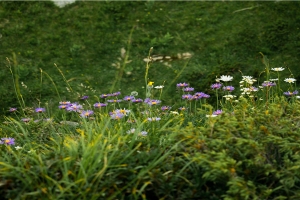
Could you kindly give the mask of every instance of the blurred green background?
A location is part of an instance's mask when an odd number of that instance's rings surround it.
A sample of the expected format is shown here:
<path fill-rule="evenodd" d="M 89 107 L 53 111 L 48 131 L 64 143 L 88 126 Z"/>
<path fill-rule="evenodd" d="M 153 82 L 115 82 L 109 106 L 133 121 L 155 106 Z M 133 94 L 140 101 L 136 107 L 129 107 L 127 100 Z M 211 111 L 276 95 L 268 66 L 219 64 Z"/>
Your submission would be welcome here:
<path fill-rule="evenodd" d="M 55 6 L 53 2 L 0 2 L 0 97 L 1 105 L 0 114 L 5 115 L 10 107 L 19 107 L 15 92 L 13 79 L 28 106 L 36 106 L 41 102 L 57 106 L 60 99 L 75 101 L 82 95 L 88 95 L 96 101 L 100 94 L 116 91 L 121 91 L 123 95 L 127 95 L 134 91 L 139 91 L 141 99 L 144 97 L 145 75 L 146 62 L 142 60 L 147 57 L 150 47 L 154 47 L 152 55 L 171 56 L 172 61 L 166 62 L 152 62 L 148 78 L 156 85 L 165 85 L 163 100 L 171 105 L 176 99 L 172 97 L 176 95 L 175 84 L 179 82 L 187 82 L 198 91 L 209 93 L 209 85 L 215 82 L 215 76 L 228 75 L 236 76 L 232 85 L 237 86 L 242 73 L 257 78 L 264 77 L 260 51 L 269 58 L 271 67 L 288 67 L 293 73 L 294 78 L 300 79 L 299 63 L 300 45 L 300 2 L 286 2 L 282 1 L 268 2 L 253 1 L 245 2 L 195 2 L 157 1 L 115 2 L 105 1 L 97 2 L 79 1 L 61 8 Z M 178 59 L 177 55 L 188 52 L 193 55 L 190 60 Z M 129 63 L 123 65 L 125 57 L 121 57 L 121 48 L 125 48 Z M 280 77 L 288 77 L 292 74 L 286 69 Z M 59 100 L 53 81 L 55 83 L 60 96 Z M 66 88 L 69 84 L 73 90 L 69 92 Z M 273 73 L 270 78 L 277 78 L 277 74 Z M 66 82 L 58 69 L 65 75 Z M 13 72 L 13 77 L 10 72 L 9 65 Z M 9 64 L 6 58 L 10 60 Z"/>

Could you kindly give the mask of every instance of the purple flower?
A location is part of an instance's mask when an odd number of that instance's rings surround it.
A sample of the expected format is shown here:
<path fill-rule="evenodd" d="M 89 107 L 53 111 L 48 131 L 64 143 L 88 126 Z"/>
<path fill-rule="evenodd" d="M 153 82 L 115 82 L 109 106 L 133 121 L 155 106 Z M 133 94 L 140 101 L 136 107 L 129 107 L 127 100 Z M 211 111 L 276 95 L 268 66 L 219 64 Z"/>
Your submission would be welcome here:
<path fill-rule="evenodd" d="M 148 121 L 158 121 L 162 119 L 158 117 L 153 117 L 151 118 L 147 118 Z"/>
<path fill-rule="evenodd" d="M 130 100 L 134 103 L 139 103 L 143 102 L 143 100 L 139 98 L 137 99 Z"/>
<path fill-rule="evenodd" d="M 80 115 L 82 117 L 86 118 L 90 116 L 94 113 L 92 110 L 88 110 L 86 111 L 82 111 Z"/>
<path fill-rule="evenodd" d="M 200 98 L 198 97 L 199 96 L 193 95 L 189 98 L 191 99 L 187 99 L 191 101 L 194 100 L 198 100 Z"/>
<path fill-rule="evenodd" d="M 267 81 L 263 83 L 262 86 L 265 87 L 271 87 L 276 85 L 276 83 L 271 82 Z"/>
<path fill-rule="evenodd" d="M 111 113 L 119 113 L 123 114 L 127 116 L 130 112 L 130 110 L 126 110 L 125 108 L 123 109 L 117 109 Z"/>
<path fill-rule="evenodd" d="M 123 109 L 118 109 L 113 111 L 109 113 L 112 119 L 119 119 L 123 118 L 123 117 L 128 115 L 130 112 L 130 110 L 126 110 L 125 108 Z"/>
<path fill-rule="evenodd" d="M 111 94 L 109 95 L 111 96 L 117 96 L 121 94 L 121 92 L 115 92 Z"/>
<path fill-rule="evenodd" d="M 218 115 L 222 114 L 223 111 L 221 110 L 217 110 L 213 112 L 213 115 Z"/>
<path fill-rule="evenodd" d="M 202 98 L 209 98 L 210 96 L 211 95 L 205 94 L 203 94 Z"/>
<path fill-rule="evenodd" d="M 284 91 L 284 95 L 291 97 L 289 96 L 293 96 L 299 93 L 298 92 L 296 89 L 294 92 L 289 92 L 291 91 L 285 92 Z"/>
<path fill-rule="evenodd" d="M 126 101 L 131 101 L 135 99 L 135 97 L 133 96 L 126 96 L 122 99 Z"/>
<path fill-rule="evenodd" d="M 232 92 L 235 88 L 232 86 L 225 86 L 224 85 L 223 90 L 230 92 Z"/>
<path fill-rule="evenodd" d="M 116 119 L 117 120 L 123 118 L 125 115 L 121 113 L 114 113 L 110 115 L 112 119 Z"/>
<path fill-rule="evenodd" d="M 17 111 L 17 108 L 10 108 L 9 110 L 10 112 L 14 112 Z"/>
<path fill-rule="evenodd" d="M 15 139 L 13 138 L 1 138 L 0 143 L 1 144 L 10 145 L 14 145 L 15 143 Z"/>
<path fill-rule="evenodd" d="M 45 108 L 37 108 L 36 107 L 35 112 L 40 113 L 45 112 Z"/>
<path fill-rule="evenodd" d="M 179 83 L 178 82 L 177 87 L 187 87 L 189 85 L 186 83 Z"/>
<path fill-rule="evenodd" d="M 114 99 L 112 100 L 107 100 L 107 102 L 112 103 L 118 103 L 123 101 L 118 99 Z"/>
<path fill-rule="evenodd" d="M 259 90 L 259 89 L 253 86 L 252 85 L 249 89 L 249 91 L 254 91 L 255 92 Z"/>
<path fill-rule="evenodd" d="M 151 99 L 150 98 L 146 98 L 144 101 L 144 103 L 147 103 L 151 101 Z"/>
<path fill-rule="evenodd" d="M 147 104 L 153 106 L 151 105 L 156 105 L 161 103 L 161 101 L 159 100 L 149 100 L 151 101 L 147 102 Z"/>
<path fill-rule="evenodd" d="M 94 106 L 96 108 L 104 107 L 108 105 L 107 104 L 98 102 L 99 103 L 95 103 Z"/>
<path fill-rule="evenodd" d="M 205 97 L 205 93 L 201 92 L 197 92 L 193 95 L 198 97 L 199 100 L 199 98 L 203 98 L 204 95 Z"/>
<path fill-rule="evenodd" d="M 214 83 L 216 84 L 212 84 L 211 87 L 213 89 L 220 89 L 222 85 L 221 83 Z"/>
<path fill-rule="evenodd" d="M 187 88 L 183 88 L 183 91 L 187 92 L 191 92 L 194 91 L 194 88 L 190 87 L 185 87 Z"/>
<path fill-rule="evenodd" d="M 89 96 L 83 96 L 79 99 L 84 100 L 85 100 L 89 98 Z"/>
<path fill-rule="evenodd" d="M 106 98 L 112 95 L 110 94 L 102 94 L 101 93 L 100 98 Z"/>
<path fill-rule="evenodd" d="M 170 110 L 172 108 L 169 106 L 162 106 L 161 109 L 163 111 Z"/>
<path fill-rule="evenodd" d="M 184 94 L 183 96 L 182 94 L 182 99 L 192 100 L 193 96 L 190 94 Z"/>
<path fill-rule="evenodd" d="M 59 109 L 65 109 L 69 106 L 67 105 L 65 105 L 63 104 L 59 106 Z"/>
<path fill-rule="evenodd" d="M 82 105 L 81 105 L 77 103 L 73 103 L 69 104 L 69 105 L 66 109 L 66 110 L 71 111 L 73 111 L 78 112 L 82 110 Z"/>

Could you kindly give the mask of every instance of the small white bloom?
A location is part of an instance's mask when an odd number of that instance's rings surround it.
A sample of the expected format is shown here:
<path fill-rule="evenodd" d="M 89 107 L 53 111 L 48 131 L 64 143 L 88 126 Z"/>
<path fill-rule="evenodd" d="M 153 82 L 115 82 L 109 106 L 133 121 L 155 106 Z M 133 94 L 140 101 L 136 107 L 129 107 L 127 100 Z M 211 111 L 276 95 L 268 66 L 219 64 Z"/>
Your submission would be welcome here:
<path fill-rule="evenodd" d="M 255 82 L 256 82 L 256 79 L 252 79 L 254 78 L 251 76 L 242 76 L 243 79 L 242 80 L 247 82 L 247 83 L 251 85 Z"/>
<path fill-rule="evenodd" d="M 23 148 L 19 146 L 16 146 L 15 149 L 18 150 Z"/>
<path fill-rule="evenodd" d="M 294 83 L 296 80 L 297 79 L 291 78 L 287 78 L 283 81 L 290 83 Z"/>
<path fill-rule="evenodd" d="M 300 96 L 296 96 L 297 99 L 300 99 Z"/>
<path fill-rule="evenodd" d="M 278 67 L 280 68 L 272 68 L 271 70 L 275 71 L 279 72 L 277 71 L 282 71 L 286 68 Z"/>
<path fill-rule="evenodd" d="M 126 132 L 126 133 L 130 134 L 135 132 L 136 129 L 134 128 L 131 129 Z"/>
<path fill-rule="evenodd" d="M 232 81 L 233 77 L 228 75 L 223 75 L 218 79 L 225 82 Z"/>
<path fill-rule="evenodd" d="M 215 115 L 211 114 L 213 115 L 206 115 L 206 117 L 209 117 L 207 118 L 212 117 L 217 117 L 219 115 Z"/>
<path fill-rule="evenodd" d="M 251 80 L 252 80 L 253 77 L 251 76 L 242 76 L 243 80 L 248 80 L 246 79 Z"/>
<path fill-rule="evenodd" d="M 226 95 L 222 96 L 227 99 L 226 100 L 232 99 L 236 97 L 235 95 Z"/>
<path fill-rule="evenodd" d="M 147 136 L 148 132 L 144 131 L 141 131 L 140 135 L 143 136 Z"/>
<path fill-rule="evenodd" d="M 29 151 L 27 152 L 29 153 L 35 153 L 37 151 L 32 149 Z"/>
<path fill-rule="evenodd" d="M 153 88 L 157 89 L 161 89 L 165 86 L 161 85 L 160 86 L 156 86 Z"/>
<path fill-rule="evenodd" d="M 171 115 L 172 114 L 178 115 L 179 113 L 176 111 L 170 111 Z"/>

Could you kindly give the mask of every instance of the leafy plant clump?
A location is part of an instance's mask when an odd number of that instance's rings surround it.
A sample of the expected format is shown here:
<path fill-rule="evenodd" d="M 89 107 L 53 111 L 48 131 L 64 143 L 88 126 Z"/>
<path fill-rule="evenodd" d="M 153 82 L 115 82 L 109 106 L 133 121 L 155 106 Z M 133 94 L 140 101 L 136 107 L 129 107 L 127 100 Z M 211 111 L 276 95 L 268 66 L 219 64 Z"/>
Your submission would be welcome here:
<path fill-rule="evenodd" d="M 26 107 L 27 103 L 15 87 L 20 107 L 11 107 L 1 126 L 0 139 L 1 156 L 0 161 L 0 195 L 7 199 L 153 199 L 294 199 L 300 198 L 299 187 L 299 166 L 300 158 L 298 154 L 300 147 L 297 143 L 300 135 L 298 126 L 299 110 L 300 105 L 296 81 L 292 74 L 287 77 L 281 75 L 287 68 L 270 66 L 269 60 L 261 53 L 264 66 L 265 81 L 259 83 L 257 79 L 251 76 L 240 76 L 222 75 L 216 78 L 214 83 L 207 89 L 212 95 L 198 90 L 186 81 L 172 85 L 175 94 L 170 97 L 177 103 L 170 105 L 162 97 L 166 85 L 157 85 L 148 77 L 153 68 L 152 64 L 151 47 L 146 63 L 144 80 L 145 84 L 144 91 L 140 93 L 136 91 L 124 95 L 119 91 L 103 93 L 96 96 L 96 101 L 85 94 L 75 101 L 62 100 L 55 105 L 38 101 L 35 107 Z M 240 78 L 239 87 L 231 85 L 232 80 Z M 209 105 L 208 100 L 213 96 L 217 102 Z M 76 93 L 65 79 L 70 91 Z M 49 79 L 56 85 L 47 73 Z M 276 79 L 270 76 L 278 75 Z M 15 72 L 11 71 L 13 77 Z"/>

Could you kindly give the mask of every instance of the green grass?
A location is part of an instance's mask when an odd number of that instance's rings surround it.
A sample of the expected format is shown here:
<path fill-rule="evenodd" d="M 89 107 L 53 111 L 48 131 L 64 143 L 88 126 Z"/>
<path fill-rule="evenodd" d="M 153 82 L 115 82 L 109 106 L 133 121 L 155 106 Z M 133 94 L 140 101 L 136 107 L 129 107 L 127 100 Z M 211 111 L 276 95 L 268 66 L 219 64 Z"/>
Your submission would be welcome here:
<path fill-rule="evenodd" d="M 0 59 L 2 59 L 1 84 L 2 113 L 0 131 L 0 196 L 6 199 L 187 199 L 229 200 L 234 199 L 299 199 L 300 162 L 299 127 L 300 107 L 297 83 L 299 77 L 297 68 L 298 2 L 77 2 L 60 9 L 49 2 L 2 2 L 0 7 L 2 43 Z M 221 89 L 212 89 L 211 85 L 222 75 L 233 76 L 232 81 L 221 80 Z M 78 102 L 79 111 L 68 111 L 70 104 L 63 109 L 58 108 L 65 101 Z M 154 61 L 155 55 L 172 56 L 173 60 L 168 63 Z M 174 59 L 177 53 L 191 52 L 192 57 L 187 59 Z M 131 94 L 137 99 L 141 98 L 143 102 L 135 103 L 122 99 Z M 187 93 L 177 83 L 186 83 L 195 90 Z M 274 86 L 264 86 L 265 82 L 278 77 Z M 196 92 L 211 95 L 196 100 Z M 101 98 L 103 94 L 112 94 L 118 91 L 122 94 Z M 235 86 L 233 91 L 224 91 L 223 86 Z M 100 108 L 94 106 L 98 101 L 107 105 Z M 286 78 L 296 78 L 292 83 L 285 82 Z M 274 67 L 284 67 L 283 71 L 274 71 Z M 36 112 L 35 108 L 44 108 L 45 112 Z M 252 89 L 248 93 L 242 94 L 244 88 Z M 144 62 L 144 58 L 151 58 L 153 62 Z M 14 106 L 18 110 L 11 112 L 7 111 Z M 124 100 L 111 104 L 110 100 Z M 222 109 L 221 115 L 213 112 Z M 94 113 L 82 116 L 87 111 Z M 80 99 L 87 94 L 88 99 Z M 162 106 L 170 106 L 165 111 Z M 254 76 L 247 79 L 242 76 Z M 154 88 L 163 85 L 161 89 Z"/>
<path fill-rule="evenodd" d="M 129 94 L 134 90 L 139 92 L 143 91 L 144 80 L 143 78 L 145 62 L 142 60 L 147 57 L 150 47 L 154 47 L 152 55 L 160 55 L 176 57 L 178 53 L 190 52 L 193 56 L 187 64 L 186 60 L 173 59 L 170 63 L 173 67 L 169 67 L 159 62 L 155 62 L 149 75 L 149 79 L 159 85 L 169 83 L 173 80 L 183 80 L 191 83 L 200 90 L 208 87 L 216 76 L 223 74 L 239 74 L 240 69 L 245 75 L 251 74 L 258 78 L 262 71 L 259 51 L 268 56 L 272 67 L 287 66 L 295 72 L 294 77 L 299 77 L 297 68 L 298 64 L 299 17 L 297 9 L 299 2 L 77 2 L 60 9 L 51 2 L 1 2 L 0 14 L 1 42 L 2 47 L 0 51 L 1 69 L 1 90 L 2 113 L 7 113 L 7 107 L 18 105 L 7 66 L 6 57 L 10 59 L 16 76 L 16 83 L 27 102 L 34 102 L 38 99 L 45 101 L 58 100 L 57 92 L 53 86 L 52 81 L 43 74 L 42 82 L 40 70 L 50 74 L 57 88 L 62 99 L 78 98 L 78 94 L 70 93 L 66 91 L 67 86 L 54 64 L 55 63 L 63 73 L 71 86 L 81 95 L 91 95 L 92 91 L 87 91 L 78 85 L 83 84 L 101 93 L 107 92 L 108 87 L 115 84 L 115 89 Z M 127 59 L 133 61 L 124 65 L 120 69 L 111 65 L 119 61 L 121 47 L 127 50 Z M 168 96 L 172 94 L 172 88 L 164 93 Z M 21 82 L 28 86 L 28 90 L 21 86 Z M 184 65 L 188 66 L 182 71 Z M 116 77 L 119 82 L 115 83 Z"/>
<path fill-rule="evenodd" d="M 59 102 L 55 108 L 44 102 L 39 102 L 36 107 L 23 107 L 22 100 L 19 107 L 6 116 L 0 130 L 1 143 L 0 176 L 0 195 L 6 199 L 182 199 L 200 198 L 209 199 L 296 199 L 300 197 L 299 188 L 299 168 L 300 158 L 298 154 L 300 146 L 297 142 L 299 138 L 299 98 L 295 81 L 287 82 L 285 76 L 281 76 L 274 86 L 265 86 L 266 82 L 262 84 L 250 77 L 221 77 L 222 88 L 216 89 L 207 89 L 219 96 L 217 104 L 222 111 L 215 113 L 216 108 L 208 103 L 204 93 L 199 94 L 201 98 L 196 98 L 197 91 L 186 92 L 184 88 L 192 89 L 192 84 L 181 88 L 181 83 L 170 98 L 176 103 L 164 110 L 162 106 L 167 102 L 161 99 L 163 89 L 156 89 L 151 81 L 146 84 L 146 95 L 135 94 L 135 99 L 141 98 L 145 101 L 137 103 L 125 100 L 122 93 L 106 94 L 106 98 L 99 97 L 104 106 L 99 108 L 93 106 L 95 102 L 89 98 L 82 100 L 80 104 Z M 221 89 L 225 86 L 230 86 L 231 78 L 242 80 L 240 87 L 230 92 Z M 269 60 L 262 54 L 267 78 L 275 70 L 269 68 Z M 244 88 L 251 88 L 255 90 L 231 98 L 227 97 Z M 145 71 L 145 81 L 153 68 L 148 62 Z M 284 85 L 293 93 L 282 94 Z M 111 104 L 111 100 L 116 101 L 124 99 L 120 102 Z M 58 105 L 67 105 L 63 108 L 57 108 Z M 183 106 L 186 110 L 180 110 Z"/>

